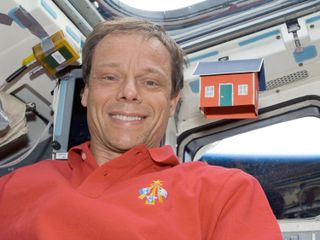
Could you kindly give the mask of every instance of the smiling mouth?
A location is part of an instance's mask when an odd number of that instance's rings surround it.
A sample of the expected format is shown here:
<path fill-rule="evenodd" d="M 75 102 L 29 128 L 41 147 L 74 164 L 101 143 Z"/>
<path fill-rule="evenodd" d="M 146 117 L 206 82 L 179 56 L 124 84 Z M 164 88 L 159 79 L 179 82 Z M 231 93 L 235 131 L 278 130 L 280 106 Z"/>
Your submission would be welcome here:
<path fill-rule="evenodd" d="M 114 114 L 116 115 L 111 115 L 112 118 L 117 120 L 126 121 L 140 121 L 144 119 L 146 117 L 136 116 L 130 116 L 126 115 Z"/>

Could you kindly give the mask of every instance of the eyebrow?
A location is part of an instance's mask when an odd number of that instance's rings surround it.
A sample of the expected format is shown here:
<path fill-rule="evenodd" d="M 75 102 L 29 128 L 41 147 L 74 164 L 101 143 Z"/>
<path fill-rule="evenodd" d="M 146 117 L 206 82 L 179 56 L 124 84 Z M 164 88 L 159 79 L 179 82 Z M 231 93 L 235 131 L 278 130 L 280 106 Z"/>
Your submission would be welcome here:
<path fill-rule="evenodd" d="M 165 78 L 169 77 L 170 79 L 170 76 L 168 76 L 161 70 L 156 68 L 150 67 L 148 67 L 143 70 L 149 73 L 160 75 Z"/>
<path fill-rule="evenodd" d="M 143 71 L 148 73 L 155 74 L 159 75 L 165 78 L 169 77 L 170 79 L 170 75 L 168 76 L 160 69 L 153 67 L 147 67 L 143 69 Z M 98 69 L 103 69 L 105 67 L 109 67 L 116 68 L 122 66 L 118 63 L 108 62 L 102 62 L 104 63 L 99 63 L 96 65 Z"/>

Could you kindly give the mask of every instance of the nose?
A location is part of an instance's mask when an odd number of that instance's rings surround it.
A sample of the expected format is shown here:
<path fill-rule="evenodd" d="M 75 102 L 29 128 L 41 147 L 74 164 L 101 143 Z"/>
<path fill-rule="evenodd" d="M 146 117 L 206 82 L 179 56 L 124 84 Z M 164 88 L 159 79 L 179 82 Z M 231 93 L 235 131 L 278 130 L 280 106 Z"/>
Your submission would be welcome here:
<path fill-rule="evenodd" d="M 139 90 L 134 78 L 130 77 L 131 78 L 126 78 L 119 87 L 118 96 L 118 100 L 122 101 L 135 102 L 141 102 L 141 97 L 139 93 Z"/>

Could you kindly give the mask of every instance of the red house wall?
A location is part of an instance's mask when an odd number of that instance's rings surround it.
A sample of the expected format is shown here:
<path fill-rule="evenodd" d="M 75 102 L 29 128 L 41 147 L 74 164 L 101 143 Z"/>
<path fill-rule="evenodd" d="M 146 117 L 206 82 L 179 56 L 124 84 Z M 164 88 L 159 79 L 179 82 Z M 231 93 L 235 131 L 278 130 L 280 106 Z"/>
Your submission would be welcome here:
<path fill-rule="evenodd" d="M 210 76 L 201 76 L 200 97 L 200 107 L 214 107 L 219 106 L 219 101 L 220 95 L 219 91 L 220 87 L 220 84 L 233 84 L 233 106 L 248 105 L 254 105 L 256 102 L 256 93 L 259 89 L 258 88 L 259 84 L 258 79 L 258 73 L 243 73 L 241 74 L 229 74 Z M 238 95 L 238 87 L 242 84 L 248 84 L 248 95 Z M 205 86 L 214 86 L 214 97 L 205 97 Z M 256 88 L 256 90 L 253 89 Z"/>

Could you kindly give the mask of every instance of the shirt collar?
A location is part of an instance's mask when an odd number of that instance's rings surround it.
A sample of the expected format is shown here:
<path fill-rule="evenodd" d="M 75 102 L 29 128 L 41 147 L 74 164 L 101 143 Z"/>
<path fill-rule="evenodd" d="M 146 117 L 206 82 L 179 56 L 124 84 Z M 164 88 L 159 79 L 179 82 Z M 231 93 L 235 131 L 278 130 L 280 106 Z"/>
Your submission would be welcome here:
<path fill-rule="evenodd" d="M 131 149 L 122 155 L 106 163 L 106 164 L 111 165 L 120 165 L 120 162 L 124 155 L 130 155 L 141 152 L 142 153 L 148 153 L 151 159 L 156 165 L 165 166 L 174 166 L 180 163 L 178 159 L 173 151 L 172 147 L 168 145 L 162 147 L 154 148 L 147 148 L 144 144 L 140 144 Z M 90 149 L 90 142 L 88 141 L 69 149 L 69 163 L 72 169 L 73 168 L 84 162 L 89 169 L 93 170 L 99 167 L 94 158 Z"/>
<path fill-rule="evenodd" d="M 174 166 L 179 164 L 179 160 L 178 159 L 173 151 L 172 147 L 168 145 L 164 145 L 166 146 L 156 148 L 152 148 L 148 149 L 148 150 L 153 161 L 157 163 L 165 165 L 169 165 Z"/>

